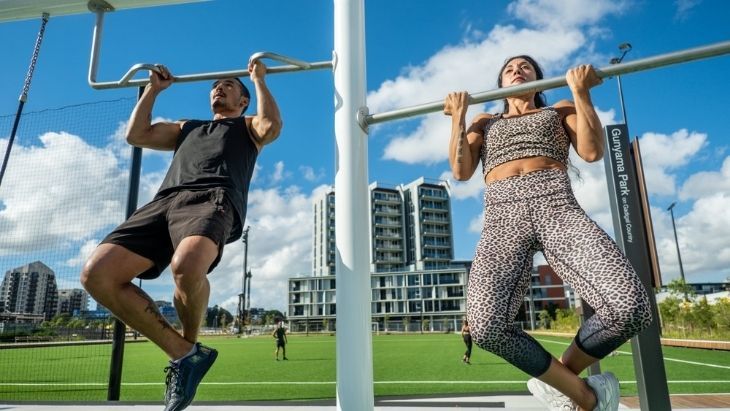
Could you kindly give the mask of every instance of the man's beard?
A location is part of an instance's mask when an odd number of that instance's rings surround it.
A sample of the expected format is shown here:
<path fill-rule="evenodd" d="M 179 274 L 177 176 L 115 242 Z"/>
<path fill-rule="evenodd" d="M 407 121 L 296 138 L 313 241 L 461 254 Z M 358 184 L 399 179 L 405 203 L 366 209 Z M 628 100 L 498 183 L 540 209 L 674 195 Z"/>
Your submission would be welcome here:
<path fill-rule="evenodd" d="M 224 100 L 214 100 L 212 107 L 214 109 L 229 109 L 229 108 Z"/>

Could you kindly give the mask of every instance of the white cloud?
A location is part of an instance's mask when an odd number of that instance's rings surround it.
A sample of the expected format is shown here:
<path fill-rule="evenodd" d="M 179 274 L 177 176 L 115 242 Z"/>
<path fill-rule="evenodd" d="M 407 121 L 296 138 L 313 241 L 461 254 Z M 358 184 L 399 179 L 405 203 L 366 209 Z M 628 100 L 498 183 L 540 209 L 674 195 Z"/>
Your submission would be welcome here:
<path fill-rule="evenodd" d="M 20 253 L 30 251 L 36 252 L 88 239 L 97 230 L 121 220 L 124 207 L 122 202 L 127 190 L 127 171 L 111 149 L 95 147 L 85 142 L 82 138 L 64 132 L 58 133 L 51 132 L 38 136 L 41 146 L 23 146 L 16 143 L 3 183 L 0 212 L 0 225 L 4 234 L 0 237 L 0 254 Z"/>
<path fill-rule="evenodd" d="M 575 27 L 595 24 L 605 16 L 611 14 L 620 15 L 631 3 L 627 1 L 597 0 L 518 0 L 508 5 L 508 11 L 512 14 L 528 23 L 538 27 L 550 27 L 554 26 Z"/>
<path fill-rule="evenodd" d="M 730 157 L 726 157 L 719 171 L 705 171 L 696 173 L 685 180 L 679 192 L 679 199 L 683 201 L 711 196 L 718 191 L 728 193 L 730 192 Z"/>
<path fill-rule="evenodd" d="M 294 186 L 265 189 L 254 189 L 249 194 L 249 204 L 246 224 L 251 227 L 249 234 L 248 267 L 252 271 L 251 306 L 286 310 L 287 286 L 287 278 L 311 274 L 311 237 L 313 232 L 312 205 L 313 198 L 320 191 L 326 189 L 324 185 L 307 194 Z M 229 310 L 236 311 L 237 295 L 240 291 L 243 268 L 243 245 L 241 240 L 226 246 L 222 261 L 210 277 L 211 285 L 211 304 L 219 304 Z"/>
<path fill-rule="evenodd" d="M 280 161 L 275 164 L 275 169 L 271 176 L 271 179 L 272 183 L 277 183 L 284 179 L 284 165 L 283 161 Z"/>
<path fill-rule="evenodd" d="M 470 232 L 477 233 L 481 233 L 484 225 L 484 212 L 480 213 L 469 222 L 469 226 L 468 229 Z"/>
<path fill-rule="evenodd" d="M 730 237 L 727 232 L 730 225 L 730 194 L 727 190 L 698 199 L 692 206 L 691 210 L 682 216 L 675 210 L 675 220 L 677 235 L 685 276 L 688 282 L 701 282 L 710 280 L 719 281 L 730 276 Z M 652 207 L 652 219 L 662 275 L 664 282 L 679 278 L 679 266 L 673 229 L 670 214 L 665 208 Z"/>
<path fill-rule="evenodd" d="M 70 267 L 76 267 L 80 268 L 84 264 L 88 258 L 97 247 L 101 240 L 99 239 L 91 239 L 86 241 L 80 246 L 79 253 L 75 256 L 71 258 L 66 261 L 66 265 Z"/>
<path fill-rule="evenodd" d="M 691 13 L 692 9 L 699 5 L 703 0 L 675 0 L 675 4 L 676 8 L 675 17 L 676 20 L 684 20 L 688 18 Z"/>
<path fill-rule="evenodd" d="M 683 166 L 706 145 L 707 135 L 702 133 L 689 132 L 684 128 L 669 135 L 654 133 L 644 133 L 639 140 L 643 159 L 646 182 L 654 194 L 665 195 L 673 195 L 676 191 L 676 176 L 671 173 Z"/>
<path fill-rule="evenodd" d="M 451 119 L 441 114 L 430 114 L 425 117 L 416 130 L 407 135 L 397 135 L 390 140 L 385 149 L 383 155 L 383 159 L 400 161 L 409 164 L 432 164 L 443 161 L 447 159 L 449 142 L 451 130 Z"/>
<path fill-rule="evenodd" d="M 300 175 L 306 180 L 311 182 L 315 182 L 320 180 L 325 177 L 325 171 L 321 168 L 316 172 L 312 167 L 308 166 L 300 166 L 299 169 Z"/>
<path fill-rule="evenodd" d="M 450 92 L 456 90 L 467 90 L 471 92 L 493 89 L 496 85 L 497 74 L 505 58 L 518 53 L 532 55 L 546 68 L 562 63 L 566 57 L 584 45 L 585 37 L 579 30 L 554 30 L 538 31 L 530 29 L 519 29 L 512 26 L 495 26 L 484 40 L 477 43 L 468 41 L 458 46 L 447 46 L 429 58 L 423 65 L 409 67 L 396 79 L 383 82 L 377 90 L 369 93 L 367 98 L 368 106 L 372 113 L 433 101 L 441 101 Z"/>
<path fill-rule="evenodd" d="M 479 166 L 473 176 L 468 181 L 462 181 L 454 180 L 451 171 L 449 170 L 442 173 L 439 178 L 441 180 L 448 181 L 450 186 L 451 200 L 461 200 L 469 198 L 475 198 L 479 199 L 483 196 L 485 185 L 482 172 Z"/>

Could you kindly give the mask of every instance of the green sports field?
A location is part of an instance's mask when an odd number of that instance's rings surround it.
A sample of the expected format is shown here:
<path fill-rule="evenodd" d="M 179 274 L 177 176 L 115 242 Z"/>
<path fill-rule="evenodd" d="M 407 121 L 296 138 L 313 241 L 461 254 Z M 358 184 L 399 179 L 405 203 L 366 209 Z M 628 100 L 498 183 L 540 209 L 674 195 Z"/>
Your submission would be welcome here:
<path fill-rule="evenodd" d="M 335 336 L 290 336 L 287 353 L 289 361 L 275 361 L 273 356 L 274 342 L 270 337 L 245 338 L 219 337 L 204 339 L 203 343 L 219 349 L 218 360 L 201 385 L 196 401 L 232 401 L 333 398 L 335 394 Z M 459 335 L 431 334 L 373 336 L 375 396 L 453 393 L 526 392 L 525 383 L 527 376 L 497 357 L 475 348 L 471 367 L 460 362 L 464 347 Z M 106 399 L 106 383 L 109 371 L 110 344 L 75 347 L 56 347 L 0 350 L 0 400 L 68 401 L 102 401 Z M 730 393 L 730 352 L 664 347 L 665 364 L 671 393 Z M 166 358 L 153 344 L 146 342 L 125 345 L 122 396 L 123 401 L 161 401 L 164 386 Z M 621 382 L 622 395 L 635 395 L 636 387 L 630 344 L 625 344 L 616 354 L 601 361 L 602 370 L 614 372 Z M 557 357 L 571 340 L 566 338 L 537 336 L 538 340 Z M 357 356 L 362 354 L 354 351 L 347 355 Z"/>

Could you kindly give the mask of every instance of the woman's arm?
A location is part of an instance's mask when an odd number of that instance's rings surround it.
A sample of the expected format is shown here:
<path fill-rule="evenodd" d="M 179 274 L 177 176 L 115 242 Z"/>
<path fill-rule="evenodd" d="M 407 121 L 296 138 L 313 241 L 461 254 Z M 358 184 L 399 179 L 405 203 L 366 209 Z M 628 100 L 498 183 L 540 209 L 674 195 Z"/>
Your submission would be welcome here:
<path fill-rule="evenodd" d="M 603 82 L 596 74 L 592 66 L 588 65 L 582 65 L 569 70 L 566 74 L 566 78 L 575 102 L 565 100 L 554 105 L 563 116 L 566 129 L 577 154 L 587 162 L 599 161 L 603 156 L 604 147 L 603 140 L 602 126 L 591 100 L 590 88 Z"/>
<path fill-rule="evenodd" d="M 452 116 L 452 121 L 451 134 L 449 146 L 449 160 L 453 175 L 455 179 L 462 181 L 468 180 L 473 175 L 480 160 L 479 155 L 480 148 L 483 141 L 483 129 L 485 122 L 492 116 L 488 114 L 482 114 L 476 117 L 467 130 L 465 118 L 468 105 L 468 93 L 464 92 L 455 92 L 448 95 L 444 104 L 444 113 Z"/>

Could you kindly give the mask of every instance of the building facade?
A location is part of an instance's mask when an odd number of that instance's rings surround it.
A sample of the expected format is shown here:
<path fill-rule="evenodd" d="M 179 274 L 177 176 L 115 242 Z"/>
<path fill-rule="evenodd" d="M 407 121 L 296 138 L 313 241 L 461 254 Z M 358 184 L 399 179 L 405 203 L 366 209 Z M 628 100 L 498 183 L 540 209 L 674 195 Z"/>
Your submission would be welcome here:
<path fill-rule="evenodd" d="M 370 212 L 369 217 L 371 300 L 372 324 L 373 331 L 442 331 L 459 330 L 466 312 L 466 288 L 471 261 L 455 261 L 449 184 L 443 181 L 430 181 L 420 178 L 408 184 L 388 186 L 375 182 L 369 185 Z M 335 215 L 335 192 L 331 188 L 315 199 L 313 209 L 314 225 L 312 277 L 292 277 L 288 281 L 288 318 L 291 331 L 332 331 L 336 328 Z M 515 321 L 525 328 L 534 327 L 538 311 L 573 307 L 575 295 L 547 265 L 533 267 L 528 293 Z"/>
<path fill-rule="evenodd" d="M 373 326 L 378 329 L 419 328 L 426 324 L 428 329 L 445 326 L 453 329 L 465 314 L 465 289 L 467 270 L 464 265 L 454 263 L 449 185 L 444 181 L 433 181 L 420 178 L 406 185 L 388 186 L 374 182 L 369 187 L 370 209 L 369 216 L 370 262 L 372 297 Z M 333 328 L 336 314 L 335 227 L 335 192 L 332 188 L 315 199 L 313 209 L 314 224 L 312 277 L 289 278 L 288 315 L 293 330 Z"/>
<path fill-rule="evenodd" d="M 67 314 L 71 316 L 78 316 L 83 312 L 88 311 L 89 299 L 88 293 L 82 289 L 62 289 L 58 291 L 58 314 Z"/>
<path fill-rule="evenodd" d="M 0 313 L 5 313 L 4 317 L 15 315 L 19 321 L 24 318 L 38 317 L 49 320 L 57 314 L 58 294 L 54 271 L 39 260 L 7 271 L 0 287 Z"/>

